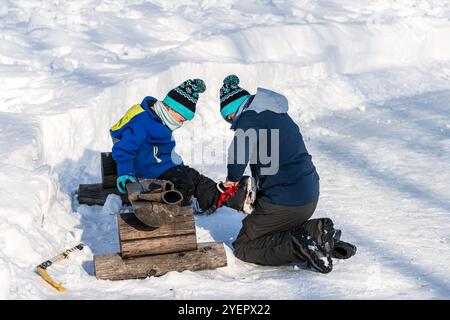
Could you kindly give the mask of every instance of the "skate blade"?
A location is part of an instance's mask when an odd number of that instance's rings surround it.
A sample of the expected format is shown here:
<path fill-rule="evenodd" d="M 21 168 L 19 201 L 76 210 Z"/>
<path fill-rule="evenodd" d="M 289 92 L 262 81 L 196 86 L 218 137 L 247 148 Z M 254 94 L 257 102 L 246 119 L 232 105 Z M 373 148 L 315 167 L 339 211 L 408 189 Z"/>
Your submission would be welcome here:
<path fill-rule="evenodd" d="M 251 176 L 248 180 L 247 190 L 248 190 L 247 196 L 245 200 L 243 208 L 243 212 L 246 214 L 250 214 L 254 211 L 254 207 L 256 199 L 256 183 L 254 178 Z"/>

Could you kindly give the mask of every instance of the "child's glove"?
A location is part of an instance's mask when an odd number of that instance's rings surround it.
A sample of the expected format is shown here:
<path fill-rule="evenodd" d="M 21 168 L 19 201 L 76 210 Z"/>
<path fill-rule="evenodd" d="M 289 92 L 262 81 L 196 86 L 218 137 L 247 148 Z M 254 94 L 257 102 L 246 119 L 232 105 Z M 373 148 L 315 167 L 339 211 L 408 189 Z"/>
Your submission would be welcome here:
<path fill-rule="evenodd" d="M 126 183 L 128 182 L 131 182 L 136 183 L 137 181 L 133 176 L 127 175 L 122 175 L 117 178 L 117 187 L 120 193 L 127 193 L 126 187 Z"/>

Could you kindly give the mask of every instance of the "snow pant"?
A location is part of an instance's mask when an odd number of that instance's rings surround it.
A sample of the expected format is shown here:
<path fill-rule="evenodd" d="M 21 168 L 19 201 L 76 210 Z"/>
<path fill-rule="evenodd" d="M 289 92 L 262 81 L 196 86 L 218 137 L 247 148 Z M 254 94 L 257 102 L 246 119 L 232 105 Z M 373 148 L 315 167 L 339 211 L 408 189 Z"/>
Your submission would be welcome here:
<path fill-rule="evenodd" d="M 301 206 L 291 206 L 275 205 L 259 199 L 256 203 L 255 210 L 243 219 L 242 226 L 237 238 L 233 243 L 235 250 L 235 256 L 241 260 L 248 262 L 262 265 L 279 266 L 294 262 L 302 262 L 295 250 L 292 239 L 291 230 L 299 227 L 311 217 L 315 210 L 317 205 L 317 200 L 311 203 Z"/>
<path fill-rule="evenodd" d="M 196 170 L 187 166 L 176 166 L 169 169 L 159 176 L 158 179 L 169 180 L 174 184 L 175 189 L 181 192 L 184 198 L 183 202 L 180 205 L 185 206 L 190 205 L 193 197 L 197 198 L 200 208 L 205 211 L 217 205 L 220 194 L 216 186 L 216 182 L 209 178 L 201 174 Z"/>

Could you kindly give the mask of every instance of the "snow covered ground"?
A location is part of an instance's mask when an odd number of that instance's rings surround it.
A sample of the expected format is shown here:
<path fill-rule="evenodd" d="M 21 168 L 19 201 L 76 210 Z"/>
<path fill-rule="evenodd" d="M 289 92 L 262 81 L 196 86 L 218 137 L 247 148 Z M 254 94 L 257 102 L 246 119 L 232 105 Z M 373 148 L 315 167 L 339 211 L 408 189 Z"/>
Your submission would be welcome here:
<path fill-rule="evenodd" d="M 358 1 L 354 0 L 242 1 L 220 0 L 184 1 L 98 0 L 63 1 L 0 0 L 0 299 L 369 299 L 450 298 L 450 41 L 450 6 L 446 0 L 396 0 Z M 330 216 L 343 231 L 343 238 L 358 245 L 358 255 L 347 261 L 336 261 L 333 272 L 324 276 L 302 266 L 263 267 L 245 263 L 234 258 L 230 245 L 239 230 L 243 216 L 230 209 L 221 209 L 210 217 L 197 217 L 198 241 L 221 240 L 227 244 L 228 266 L 217 270 L 197 272 L 170 273 L 159 278 L 114 282 L 96 280 L 93 274 L 93 255 L 118 251 L 113 205 L 89 207 L 77 203 L 74 192 L 80 183 L 100 182 L 99 152 L 110 150 L 109 128 L 127 108 L 149 94 L 162 99 L 168 91 L 188 78 L 200 77 L 207 82 L 207 91 L 200 97 L 195 119 L 176 132 L 180 152 L 187 162 L 215 179 L 223 179 L 226 173 L 223 163 L 225 148 L 232 134 L 218 112 L 218 93 L 223 77 L 231 73 L 238 74 L 243 87 L 254 93 L 258 85 L 279 91 L 289 97 L 291 114 L 300 126 L 321 178 L 321 199 L 315 216 Z M 80 241 L 88 245 L 86 249 L 51 269 L 50 273 L 68 288 L 68 294 L 60 295 L 33 272 L 36 265 Z"/>

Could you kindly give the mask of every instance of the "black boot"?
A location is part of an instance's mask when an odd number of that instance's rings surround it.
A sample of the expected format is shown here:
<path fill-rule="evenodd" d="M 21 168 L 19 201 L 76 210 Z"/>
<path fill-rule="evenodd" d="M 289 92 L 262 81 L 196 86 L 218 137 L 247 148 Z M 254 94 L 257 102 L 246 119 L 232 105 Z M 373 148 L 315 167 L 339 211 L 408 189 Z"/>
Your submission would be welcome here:
<path fill-rule="evenodd" d="M 348 259 L 354 255 L 356 254 L 357 248 L 355 245 L 342 241 L 339 241 L 335 243 L 332 254 L 333 258 L 340 259 Z"/>
<path fill-rule="evenodd" d="M 292 238 L 294 246 L 300 258 L 305 261 L 311 266 L 321 273 L 328 273 L 332 271 L 333 266 L 331 257 L 330 253 L 325 252 L 325 250 L 315 242 L 313 238 L 304 228 L 300 227 L 292 231 Z"/>
<path fill-rule="evenodd" d="M 328 218 L 321 218 L 317 219 L 311 219 L 305 222 L 301 227 L 306 230 L 313 238 L 316 243 L 322 248 L 327 255 L 331 255 L 335 243 L 336 231 L 332 220 Z M 340 229 L 337 236 L 340 237 Z"/>
<path fill-rule="evenodd" d="M 340 241 L 341 236 L 342 232 L 340 229 L 335 229 L 334 241 L 336 244 L 339 240 Z"/>
<path fill-rule="evenodd" d="M 341 236 L 341 230 L 336 229 L 335 231 L 334 242 L 334 247 L 332 253 L 332 257 L 336 259 L 347 259 L 351 257 L 356 254 L 357 248 L 356 246 L 347 242 L 343 241 L 340 240 Z"/>

